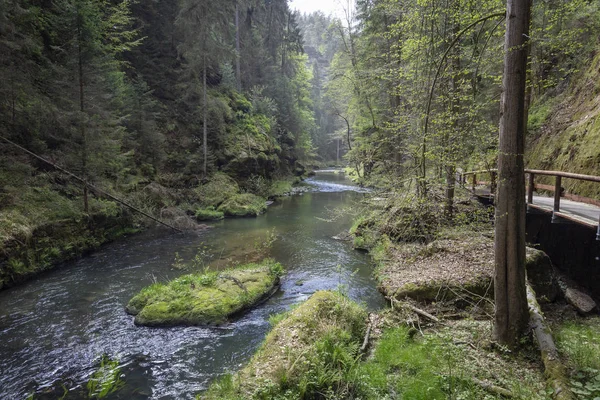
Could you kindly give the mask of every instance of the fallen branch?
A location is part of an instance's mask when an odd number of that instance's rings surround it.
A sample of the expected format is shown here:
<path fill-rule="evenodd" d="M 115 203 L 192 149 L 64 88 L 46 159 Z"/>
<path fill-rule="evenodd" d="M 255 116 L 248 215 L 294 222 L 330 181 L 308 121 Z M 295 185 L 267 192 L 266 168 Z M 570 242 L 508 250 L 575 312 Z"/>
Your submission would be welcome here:
<path fill-rule="evenodd" d="M 437 323 L 441 322 L 440 321 L 439 319 L 431 314 L 412 305 L 406 302 L 406 306 L 410 309 L 416 313 L 433 321 Z"/>
<path fill-rule="evenodd" d="M 553 390 L 552 398 L 556 400 L 574 400 L 575 398 L 573 394 L 568 387 L 564 369 L 558 354 L 550 329 L 546 325 L 539 305 L 536 299 L 535 292 L 527 282 L 527 299 L 529 308 L 530 320 L 530 325 L 532 329 L 540 350 L 545 369 L 545 374 L 547 379 L 547 383 Z"/>
<path fill-rule="evenodd" d="M 472 378 L 473 383 L 477 384 L 479 386 L 485 390 L 493 394 L 502 395 L 502 396 L 511 398 L 515 395 L 509 390 L 492 384 L 486 381 L 480 380 L 476 378 Z"/>
<path fill-rule="evenodd" d="M 370 320 L 370 314 L 369 317 L 369 321 L 362 345 L 360 349 L 360 353 L 364 353 L 365 352 L 369 342 L 369 339 L 372 328 L 372 323 Z"/>

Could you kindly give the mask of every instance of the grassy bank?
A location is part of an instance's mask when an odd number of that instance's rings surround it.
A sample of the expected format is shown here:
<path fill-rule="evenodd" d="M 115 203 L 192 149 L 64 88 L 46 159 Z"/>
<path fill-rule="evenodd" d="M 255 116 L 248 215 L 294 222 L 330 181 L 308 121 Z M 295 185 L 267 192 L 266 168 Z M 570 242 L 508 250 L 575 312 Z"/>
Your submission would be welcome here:
<path fill-rule="evenodd" d="M 317 398 L 319 393 L 326 395 L 338 390 L 340 395 L 351 393 L 344 389 L 347 367 L 356 361 L 360 344 L 365 331 L 367 314 L 364 309 L 338 293 L 324 291 L 313 294 L 311 298 L 288 313 L 273 318 L 274 327 L 248 365 L 236 374 L 226 376 L 213 384 L 203 398 L 210 399 L 284 399 Z"/>
<path fill-rule="evenodd" d="M 272 260 L 266 260 L 257 264 L 247 264 L 222 271 L 212 271 L 199 274 L 184 275 L 165 284 L 157 283 L 145 288 L 130 300 L 126 308 L 127 312 L 135 316 L 135 323 L 139 325 L 154 326 L 192 325 L 216 324 L 222 323 L 234 315 L 254 305 L 267 297 L 275 291 L 279 284 L 279 278 L 283 272 L 282 266 Z"/>
<path fill-rule="evenodd" d="M 545 399 L 544 382 L 537 360 L 531 361 L 532 354 L 516 357 L 492 346 L 488 339 L 491 333 L 489 321 L 449 321 L 443 324 L 418 323 L 413 317 L 399 310 L 387 310 L 368 316 L 364 309 L 337 292 L 317 292 L 311 298 L 288 313 L 273 318 L 274 326 L 261 347 L 246 367 L 237 373 L 225 376 L 216 382 L 199 398 L 210 399 L 415 399 L 504 399 L 501 394 L 490 392 L 484 383 L 493 382 L 517 399 Z M 362 347 L 366 337 L 370 346 Z M 368 329 L 370 336 L 365 336 Z"/>
<path fill-rule="evenodd" d="M 61 263 L 81 256 L 97 249 L 102 245 L 124 235 L 140 231 L 154 223 L 141 215 L 115 202 L 90 195 L 88 213 L 84 212 L 80 188 L 75 185 L 64 183 L 60 174 L 52 172 L 44 178 L 53 184 L 32 182 L 32 186 L 25 189 L 18 187 L 14 177 L 0 192 L 0 198 L 5 201 L 0 209 L 0 289 L 22 282 Z M 133 206 L 182 230 L 193 230 L 203 228 L 200 222 L 231 217 L 256 216 L 267 211 L 266 200 L 288 193 L 292 186 L 300 178 L 292 177 L 269 180 L 256 178 L 248 179 L 239 183 L 225 173 L 217 172 L 204 182 L 193 182 L 178 174 L 165 174 L 157 176 L 153 182 L 139 181 L 123 187 L 110 190 Z M 110 184 L 99 185 L 105 187 Z"/>

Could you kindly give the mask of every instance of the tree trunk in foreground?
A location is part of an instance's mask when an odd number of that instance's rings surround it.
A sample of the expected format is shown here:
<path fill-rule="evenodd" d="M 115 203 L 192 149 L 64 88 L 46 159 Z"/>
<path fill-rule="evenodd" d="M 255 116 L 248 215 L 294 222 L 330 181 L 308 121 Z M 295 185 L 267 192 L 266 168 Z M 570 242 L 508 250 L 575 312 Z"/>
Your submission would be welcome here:
<path fill-rule="evenodd" d="M 525 198 L 524 171 L 525 99 L 527 44 L 530 18 L 531 0 L 507 0 L 507 11 L 505 45 L 505 59 L 501 108 L 499 153 L 498 158 L 498 191 L 495 221 L 495 299 L 496 305 L 494 335 L 496 341 L 513 348 L 527 327 L 528 319 L 525 272 Z"/>

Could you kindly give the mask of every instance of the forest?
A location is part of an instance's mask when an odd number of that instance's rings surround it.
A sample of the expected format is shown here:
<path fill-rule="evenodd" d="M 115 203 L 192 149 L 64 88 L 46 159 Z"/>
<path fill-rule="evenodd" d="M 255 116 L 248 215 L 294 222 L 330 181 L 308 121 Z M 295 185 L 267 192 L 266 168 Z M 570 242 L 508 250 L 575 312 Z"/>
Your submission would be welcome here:
<path fill-rule="evenodd" d="M 334 177 L 327 189 L 371 194 L 339 203 L 317 202 L 328 214 L 302 214 L 296 222 L 300 233 L 309 218 L 333 225 L 347 217 L 352 221 L 335 238 L 371 255 L 369 271 L 390 307 L 377 312 L 356 304 L 338 261 L 326 268 L 339 280 L 336 291 L 319 291 L 296 308 L 268 317 L 272 327 L 258 352 L 239 369 L 227 367 L 188 393 L 199 398 L 356 399 L 598 398 L 600 390 L 600 320 L 561 316 L 553 302 L 561 277 L 540 249 L 525 248 L 525 168 L 600 176 L 600 2 L 592 0 L 338 0 L 339 14 L 298 13 L 287 0 L 0 0 L 0 290 L 13 291 L 56 267 L 104 249 L 107 243 L 146 235 L 157 222 L 184 235 L 210 235 L 227 224 L 239 230 L 239 238 L 217 236 L 238 254 L 214 259 L 218 246 L 193 245 L 197 253 L 186 255 L 185 246 L 170 254 L 172 275 L 144 277 L 147 287 L 123 306 L 138 326 L 221 325 L 274 295 L 294 268 L 274 250 L 284 240 L 277 224 L 261 226 L 260 234 L 246 238 L 249 222 L 277 214 L 290 198 L 318 198 L 306 182 L 319 185 L 319 170 Z M 113 354 L 102 354 L 94 387 L 53 383 L 51 391 L 28 385 L 30 398 L 57 398 L 66 386 L 79 398 L 119 398 L 121 366 Z M 556 272 L 550 288 L 531 283 L 557 337 L 550 349 L 534 350 L 540 339 L 528 324 L 544 313 L 528 310 L 527 275 L 547 279 L 543 267 Z M 499 168 L 494 210 L 475 201 L 460 183 L 464 172 Z M 600 185 L 590 181 L 564 180 L 564 191 L 600 202 Z M 211 287 L 211 299 L 224 297 L 224 309 L 206 311 L 194 290 Z M 464 375 L 455 372 L 464 356 L 471 359 Z M 479 376 L 477 371 L 490 369 L 493 376 Z M 598 254 L 598 243 L 592 243 L 589 254 Z M 294 286 L 302 287 L 305 278 L 299 275 Z M 541 176 L 539 185 L 555 183 Z M 177 272 L 192 269 L 193 278 Z M 192 311 L 181 303 L 195 303 Z"/>

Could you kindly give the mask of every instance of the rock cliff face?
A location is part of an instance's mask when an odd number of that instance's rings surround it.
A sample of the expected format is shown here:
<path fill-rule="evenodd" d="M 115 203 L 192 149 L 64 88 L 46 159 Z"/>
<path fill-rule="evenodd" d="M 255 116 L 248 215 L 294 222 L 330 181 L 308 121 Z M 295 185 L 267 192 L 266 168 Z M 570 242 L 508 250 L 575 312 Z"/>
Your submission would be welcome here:
<path fill-rule="evenodd" d="M 527 139 L 526 164 L 529 168 L 550 169 L 593 175 L 600 175 L 600 51 L 597 51 L 591 62 L 572 79 L 566 90 L 559 94 L 549 92 L 532 106 L 529 115 L 529 134 Z M 594 183 L 566 179 L 563 184 L 566 190 L 581 195 L 600 199 L 600 185 Z"/>

